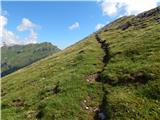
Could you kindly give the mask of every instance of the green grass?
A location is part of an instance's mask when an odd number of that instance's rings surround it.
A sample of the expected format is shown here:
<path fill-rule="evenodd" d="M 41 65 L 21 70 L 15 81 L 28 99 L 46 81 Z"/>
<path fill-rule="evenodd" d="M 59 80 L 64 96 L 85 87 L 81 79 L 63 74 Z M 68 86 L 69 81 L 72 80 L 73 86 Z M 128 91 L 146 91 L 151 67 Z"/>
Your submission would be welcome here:
<path fill-rule="evenodd" d="M 95 106 L 99 103 L 100 99 L 98 96 L 101 92 L 101 86 L 97 85 L 91 85 L 85 80 L 85 76 L 91 73 L 97 72 L 97 70 L 102 66 L 101 60 L 103 55 L 103 51 L 101 51 L 100 47 L 96 40 L 93 40 L 93 38 L 89 38 L 89 39 L 82 42 L 78 43 L 78 45 L 74 46 L 56 54 L 45 59 L 35 63 L 21 70 L 7 76 L 2 80 L 2 89 L 7 95 L 3 96 L 2 105 L 2 117 L 4 120 L 8 120 L 12 117 L 12 119 L 35 119 L 38 113 L 39 109 L 44 113 L 43 119 L 47 120 L 48 119 L 52 119 L 53 116 L 57 119 L 64 119 L 68 120 L 75 119 L 81 119 L 79 118 L 85 119 L 87 116 L 87 110 L 81 106 L 81 102 L 89 96 L 94 97 L 94 101 L 89 102 L 90 105 Z M 25 105 L 23 106 L 16 107 L 11 104 L 13 100 L 18 98 L 24 101 Z M 57 95 L 51 92 L 46 92 L 54 88 L 59 80 L 60 91 Z M 31 118 L 28 118 L 29 115 L 26 113 L 33 111 Z M 14 113 L 14 118 L 12 115 Z"/>
<path fill-rule="evenodd" d="M 105 39 L 110 46 L 111 59 L 102 74 L 104 79 L 107 83 L 111 84 L 112 87 L 108 89 L 109 93 L 107 96 L 110 110 L 115 112 L 111 112 L 111 118 L 116 119 L 149 119 L 147 120 L 154 119 L 160 119 L 160 95 L 159 97 L 160 89 L 160 69 L 159 71 L 160 65 L 160 39 L 159 35 L 160 31 L 160 24 L 157 23 L 152 19 L 145 21 L 143 19 L 143 24 L 147 22 L 148 26 L 146 28 L 136 29 L 132 27 L 124 31 L 119 30 L 103 32 L 100 33 L 100 38 Z M 141 77 L 136 77 L 141 73 Z M 148 81 L 144 83 L 139 81 Z"/>
<path fill-rule="evenodd" d="M 106 110 L 109 119 L 116 120 L 128 120 L 132 119 L 141 120 L 152 120 L 160 118 L 160 73 L 160 39 L 159 35 L 160 31 L 160 24 L 154 21 L 155 16 L 151 16 L 140 21 L 147 25 L 146 27 L 132 26 L 125 30 L 117 29 L 118 26 L 128 21 L 135 24 L 140 19 L 132 16 L 114 24 L 112 23 L 111 29 L 107 31 L 103 31 L 103 29 L 98 33 L 100 38 L 104 39 L 109 44 L 110 60 L 102 72 L 102 76 L 104 83 L 98 82 L 90 83 L 86 81 L 86 76 L 96 73 L 102 70 L 104 66 L 102 61 L 105 54 L 100 45 L 96 40 L 94 34 L 70 47 L 62 51 L 50 56 L 20 70 L 2 78 L 2 120 L 33 120 L 37 119 L 48 120 L 93 120 L 96 113 L 91 110 L 97 108 L 102 104 Z M 89 110 L 85 108 L 89 106 Z"/>

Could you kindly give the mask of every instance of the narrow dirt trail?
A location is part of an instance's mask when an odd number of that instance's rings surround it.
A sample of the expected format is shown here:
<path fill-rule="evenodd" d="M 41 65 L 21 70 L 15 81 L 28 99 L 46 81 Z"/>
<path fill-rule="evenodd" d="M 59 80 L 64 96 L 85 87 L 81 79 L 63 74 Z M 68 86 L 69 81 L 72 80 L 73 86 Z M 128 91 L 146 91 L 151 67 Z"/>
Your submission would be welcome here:
<path fill-rule="evenodd" d="M 97 107 L 95 108 L 91 108 L 90 112 L 89 113 L 89 120 L 91 119 L 94 120 L 109 120 L 110 118 L 110 114 L 109 110 L 110 110 L 108 106 L 109 106 L 108 103 L 107 96 L 108 92 L 105 88 L 105 82 L 107 82 L 103 79 L 102 74 L 104 72 L 105 68 L 107 65 L 110 59 L 110 54 L 109 45 L 106 40 L 102 40 L 98 34 L 97 35 L 96 33 L 95 38 L 99 45 L 100 43 L 100 48 L 104 53 L 104 55 L 101 62 L 102 62 L 103 66 L 102 66 L 100 71 L 96 71 L 98 72 L 85 76 L 87 77 L 84 79 L 88 80 L 86 81 L 92 84 L 94 83 L 96 84 L 97 82 L 101 83 L 101 86 L 102 90 L 101 90 L 103 94 L 101 100 L 101 101 Z M 88 105 L 84 105 L 86 109 L 88 109 L 90 108 L 86 106 Z"/>
<path fill-rule="evenodd" d="M 98 76 L 96 79 L 97 82 L 101 82 L 102 83 L 102 87 L 103 95 L 101 103 L 99 106 L 99 108 L 97 112 L 96 110 L 96 115 L 94 117 L 95 120 L 106 120 L 110 119 L 109 110 L 106 108 L 108 108 L 108 104 L 107 97 L 106 97 L 108 93 L 104 86 L 105 82 L 103 78 L 102 79 L 102 74 L 110 59 L 109 44 L 105 41 L 107 40 L 102 40 L 97 33 L 96 36 L 95 35 L 97 41 L 101 46 L 101 48 L 104 52 L 103 61 L 102 59 L 103 65 L 103 66 L 101 70 L 102 71 L 97 72 L 97 76 Z"/>
<path fill-rule="evenodd" d="M 108 61 L 109 63 L 110 58 L 109 45 L 106 41 L 107 40 L 102 40 L 98 35 L 97 33 L 96 36 L 95 35 L 97 42 L 101 45 L 101 49 L 104 51 L 105 55 L 103 57 L 103 61 L 102 59 L 103 65 L 103 66 L 101 70 L 102 71 L 100 71 L 96 73 L 100 76 L 97 78 L 97 82 L 98 81 L 103 83 L 104 82 L 101 77 L 101 75 L 107 65 Z"/>

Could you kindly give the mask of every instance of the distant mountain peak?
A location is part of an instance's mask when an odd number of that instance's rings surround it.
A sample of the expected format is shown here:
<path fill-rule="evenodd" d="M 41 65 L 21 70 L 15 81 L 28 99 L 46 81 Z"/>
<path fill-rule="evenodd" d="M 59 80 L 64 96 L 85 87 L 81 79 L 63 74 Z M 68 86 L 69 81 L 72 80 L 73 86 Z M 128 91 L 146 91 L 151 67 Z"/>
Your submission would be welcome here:
<path fill-rule="evenodd" d="M 13 72 L 28 65 L 32 64 L 32 63 L 37 61 L 50 55 L 59 51 L 61 50 L 57 47 L 48 42 L 44 42 L 42 43 L 38 43 L 22 45 L 17 45 L 17 44 L 10 46 L 5 45 L 1 47 L 1 51 L 2 55 L 1 60 L 1 65 L 2 71 L 1 76 L 4 76 Z"/>

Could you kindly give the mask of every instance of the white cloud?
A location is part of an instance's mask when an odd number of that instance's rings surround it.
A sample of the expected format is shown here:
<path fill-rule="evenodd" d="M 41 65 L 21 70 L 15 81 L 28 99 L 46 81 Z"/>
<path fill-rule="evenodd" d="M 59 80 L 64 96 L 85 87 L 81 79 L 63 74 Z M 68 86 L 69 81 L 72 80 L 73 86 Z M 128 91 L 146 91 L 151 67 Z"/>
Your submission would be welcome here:
<path fill-rule="evenodd" d="M 8 19 L 4 16 L 0 16 L 0 37 L 1 41 L 0 45 L 1 47 L 4 42 L 6 42 L 4 43 L 8 45 L 9 44 L 15 44 L 17 38 L 16 37 L 13 32 L 7 30 L 5 27 L 7 25 Z"/>
<path fill-rule="evenodd" d="M 32 43 L 37 43 L 37 38 L 38 40 L 37 33 L 32 30 L 30 30 L 30 34 L 25 40 L 26 45 L 27 44 Z"/>
<path fill-rule="evenodd" d="M 18 27 L 17 25 L 17 30 L 21 32 L 27 30 L 31 31 L 30 32 L 30 34 L 26 39 L 25 37 L 25 42 L 26 44 L 33 43 L 37 43 L 37 33 L 33 30 L 35 29 L 39 26 L 33 23 L 28 19 L 27 18 L 23 18 L 21 23 Z"/>
<path fill-rule="evenodd" d="M 22 44 L 37 43 L 37 33 L 33 30 L 36 28 L 36 24 L 32 23 L 29 19 L 25 18 L 22 19 L 22 23 L 18 26 L 17 25 L 17 30 L 20 32 L 22 32 L 26 30 L 30 30 L 28 31 L 30 32 L 28 37 L 20 39 L 19 36 L 18 36 L 14 33 L 13 32 L 6 29 L 6 27 L 8 20 L 5 16 L 0 16 L 0 37 L 1 41 L 0 46 L 3 46 L 4 44 L 9 46 L 17 44 L 21 44 L 22 46 Z"/>
<path fill-rule="evenodd" d="M 0 46 L 2 46 L 5 42 L 5 45 L 9 45 L 20 44 L 21 41 L 19 41 L 18 37 L 12 32 L 5 29 L 3 29 L 2 36 L 2 42 Z"/>
<path fill-rule="evenodd" d="M 114 1 L 109 0 L 107 1 L 102 2 L 101 6 L 102 8 L 103 14 L 106 15 L 112 16 L 117 14 L 117 6 L 116 8 L 117 3 L 113 0 Z"/>
<path fill-rule="evenodd" d="M 2 36 L 2 32 L 4 27 L 7 23 L 8 21 L 6 17 L 2 16 L 0 16 L 0 34 L 1 32 L 0 36 Z"/>
<path fill-rule="evenodd" d="M 69 27 L 70 30 L 78 29 L 80 26 L 79 22 L 76 22 L 70 26 Z"/>
<path fill-rule="evenodd" d="M 22 22 L 18 27 L 17 25 L 17 30 L 19 31 L 30 30 L 36 28 L 36 25 L 33 23 L 28 19 L 26 18 L 24 18 L 23 17 Z"/>
<path fill-rule="evenodd" d="M 148 1 L 144 0 L 106 0 L 102 2 L 101 3 L 101 7 L 104 15 L 111 16 L 116 16 L 123 8 L 124 12 L 123 15 L 135 15 L 139 13 L 153 8 L 157 6 L 159 0 L 146 0 Z"/>
<path fill-rule="evenodd" d="M 104 24 L 100 24 L 100 23 L 96 25 L 95 29 L 98 30 L 102 28 L 103 26 L 104 28 Z"/>

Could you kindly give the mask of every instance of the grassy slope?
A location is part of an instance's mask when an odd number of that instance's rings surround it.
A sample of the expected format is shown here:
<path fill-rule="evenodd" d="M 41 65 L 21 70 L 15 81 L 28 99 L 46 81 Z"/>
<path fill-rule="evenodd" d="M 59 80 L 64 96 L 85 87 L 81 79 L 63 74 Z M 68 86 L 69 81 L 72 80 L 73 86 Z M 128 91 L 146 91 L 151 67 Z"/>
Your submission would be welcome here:
<path fill-rule="evenodd" d="M 81 107 L 81 102 L 89 96 L 95 98 L 93 102 L 88 103 L 92 105 L 98 104 L 99 99 L 98 94 L 100 94 L 101 90 L 99 85 L 89 85 L 85 79 L 85 75 L 96 72 L 101 66 L 101 61 L 103 54 L 97 41 L 90 38 L 86 40 L 79 43 L 75 46 L 69 48 L 62 52 L 60 52 L 46 59 L 36 63 L 32 65 L 5 77 L 2 81 L 2 89 L 5 95 L 3 96 L 2 105 L 2 118 L 11 120 L 12 119 L 20 119 L 20 120 L 33 118 L 34 119 L 40 108 L 44 113 L 43 119 L 53 119 L 54 116 L 57 119 L 64 119 L 68 120 L 75 119 L 81 119 L 79 118 L 85 119 L 87 115 L 87 110 Z M 12 101 L 18 98 L 23 101 L 24 101 L 25 105 L 19 107 L 15 107 Z M 60 91 L 58 94 L 54 94 L 52 91 L 46 92 L 54 88 L 59 80 Z"/>
<path fill-rule="evenodd" d="M 28 65 L 43 58 L 52 54 L 59 51 L 59 49 L 55 46 L 49 43 L 40 43 L 42 44 L 37 44 L 21 45 L 17 45 L 9 47 L 2 47 L 1 52 L 2 50 L 2 63 L 1 61 L 2 69 L 2 76 L 3 76 L 9 73 L 16 71 L 16 70 Z"/>
<path fill-rule="evenodd" d="M 94 119 L 95 113 L 91 111 L 101 104 L 102 99 L 104 92 L 102 89 L 102 83 L 98 82 L 90 83 L 86 81 L 86 76 L 92 73 L 95 73 L 102 70 L 103 64 L 102 60 L 104 55 L 105 54 L 96 40 L 94 35 L 91 36 L 64 50 L 47 58 L 33 64 L 3 78 L 2 81 L 2 116 L 3 120 L 23 120 L 30 119 L 28 120 L 40 119 L 49 120 L 53 119 L 60 120 L 77 120 Z M 155 16 L 143 19 L 137 23 L 138 18 L 130 19 L 132 18 L 124 18 L 124 22 L 129 21 L 133 24 L 138 23 L 146 23 L 145 27 L 140 26 L 143 24 L 132 26 L 125 30 L 117 29 L 119 20 L 115 24 L 113 23 L 110 30 L 102 31 L 98 34 L 101 38 L 106 40 L 109 45 L 111 58 L 107 65 L 102 73 L 103 81 L 105 81 L 104 87 L 108 93 L 105 97 L 105 107 L 109 119 L 158 119 L 160 116 L 160 95 L 159 97 L 160 89 L 160 72 L 158 68 L 160 68 L 160 40 L 159 36 L 160 30 L 160 24 L 154 20 Z M 89 110 L 85 109 L 88 105 Z"/>
<path fill-rule="evenodd" d="M 101 37 L 106 39 L 110 46 L 111 59 L 104 71 L 103 74 L 104 79 L 108 82 L 112 81 L 111 87 L 107 88 L 108 86 L 106 87 L 109 92 L 107 96 L 109 100 L 110 106 L 111 111 L 116 111 L 111 114 L 111 118 L 118 119 L 118 118 L 127 119 L 131 118 L 138 119 L 158 119 L 160 116 L 160 101 L 159 103 L 160 97 L 160 69 L 159 71 L 160 65 L 160 40 L 159 36 L 160 30 L 160 25 L 156 25 L 148 27 L 144 29 L 135 30 L 131 31 L 130 30 L 126 31 L 122 31 L 102 33 Z M 132 79 L 137 79 L 132 77 L 142 73 L 143 74 L 140 80 L 148 80 L 147 84 L 143 84 L 138 82 L 131 82 Z M 154 76 L 152 77 L 149 76 Z"/>
<path fill-rule="evenodd" d="M 106 40 L 110 47 L 110 53 L 111 59 L 105 69 L 103 73 L 103 77 L 106 82 L 110 84 L 110 86 L 106 86 L 106 88 L 109 93 L 107 94 L 108 102 L 109 103 L 108 108 L 111 112 L 110 117 L 116 119 L 159 119 L 160 117 L 160 76 L 160 36 L 159 37 L 160 29 L 160 24 L 154 20 L 160 15 L 156 14 L 157 15 L 147 17 L 147 18 L 140 19 L 136 17 L 129 22 L 132 23 L 138 23 L 138 26 L 132 26 L 126 30 L 122 31 L 118 29 L 100 33 L 101 38 Z"/>

